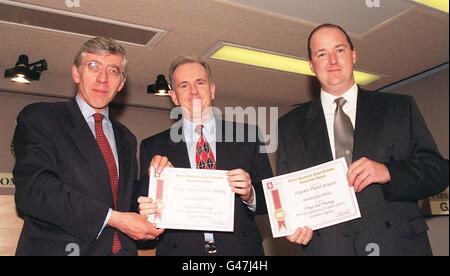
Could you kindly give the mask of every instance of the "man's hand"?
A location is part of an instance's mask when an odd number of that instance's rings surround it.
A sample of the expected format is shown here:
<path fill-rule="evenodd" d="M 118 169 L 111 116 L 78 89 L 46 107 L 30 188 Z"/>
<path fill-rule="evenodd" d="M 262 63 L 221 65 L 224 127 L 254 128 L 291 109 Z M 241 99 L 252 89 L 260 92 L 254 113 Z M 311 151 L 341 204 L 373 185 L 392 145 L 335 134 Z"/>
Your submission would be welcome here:
<path fill-rule="evenodd" d="M 307 245 L 311 240 L 313 236 L 313 230 L 310 228 L 306 226 L 302 228 L 298 228 L 294 234 L 286 237 L 286 239 L 293 243 L 304 245 Z"/>
<path fill-rule="evenodd" d="M 354 187 L 355 192 L 359 192 L 371 184 L 376 183 L 385 184 L 391 180 L 390 174 L 387 168 L 384 164 L 371 160 L 365 157 L 364 157 L 351 164 L 348 170 L 348 174 L 347 174 L 349 185 Z"/>
<path fill-rule="evenodd" d="M 154 168 L 157 175 L 160 175 L 166 166 L 167 167 L 173 167 L 167 157 L 158 155 L 155 155 L 152 159 L 149 167 L 148 170 L 149 175 L 150 175 L 150 171 L 152 167 Z"/>
<path fill-rule="evenodd" d="M 252 186 L 252 182 L 249 174 L 245 171 L 241 169 L 238 169 L 230 171 L 227 174 L 230 185 L 232 187 L 232 191 L 239 195 L 243 201 L 247 202 L 248 204 L 252 204 L 254 199 L 253 197 Z"/>
<path fill-rule="evenodd" d="M 118 230 L 127 235 L 131 238 L 135 240 L 152 240 L 164 232 L 164 229 L 157 229 L 155 224 L 153 224 L 147 221 L 146 217 L 135 213 L 127 212 L 123 212 L 113 211 L 109 220 L 108 225 Z"/>
<path fill-rule="evenodd" d="M 156 203 L 153 203 L 153 202 L 152 198 L 146 197 L 142 197 L 142 196 L 138 198 L 139 208 L 139 213 L 144 216 L 147 217 L 151 214 L 157 213 L 156 212 L 158 207 Z"/>

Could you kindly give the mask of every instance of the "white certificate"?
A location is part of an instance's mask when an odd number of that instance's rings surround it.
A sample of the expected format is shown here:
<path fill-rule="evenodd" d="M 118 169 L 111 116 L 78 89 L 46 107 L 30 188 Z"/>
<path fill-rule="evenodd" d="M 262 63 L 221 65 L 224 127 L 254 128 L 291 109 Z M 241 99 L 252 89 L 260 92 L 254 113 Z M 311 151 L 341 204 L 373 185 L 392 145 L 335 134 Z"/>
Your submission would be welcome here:
<path fill-rule="evenodd" d="M 149 216 L 149 221 L 157 224 L 159 228 L 192 230 L 232 232 L 234 229 L 234 217 L 235 195 L 232 191 L 226 176 L 227 171 L 172 168 L 165 168 L 160 176 L 155 176 L 155 172 L 152 167 L 150 174 L 149 187 L 149 196 L 157 203 L 158 209 L 156 213 Z"/>
<path fill-rule="evenodd" d="M 293 234 L 298 227 L 308 226 L 315 230 L 358 218 L 361 217 L 358 204 L 353 187 L 349 187 L 347 177 L 347 166 L 344 157 L 336 160 L 300 171 L 263 180 L 264 194 L 267 205 L 273 237 L 280 237 Z"/>

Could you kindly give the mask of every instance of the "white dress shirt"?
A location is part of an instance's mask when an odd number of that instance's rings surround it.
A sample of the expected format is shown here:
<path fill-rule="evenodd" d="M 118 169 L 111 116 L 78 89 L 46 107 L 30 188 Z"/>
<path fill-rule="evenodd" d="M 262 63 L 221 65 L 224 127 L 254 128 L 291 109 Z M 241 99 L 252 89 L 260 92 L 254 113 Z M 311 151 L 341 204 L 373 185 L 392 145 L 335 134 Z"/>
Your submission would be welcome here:
<path fill-rule="evenodd" d="M 104 117 L 102 124 L 103 130 L 112 150 L 115 161 L 117 168 L 118 178 L 120 174 L 119 171 L 119 166 L 118 157 L 115 138 L 113 129 L 112 124 L 109 118 L 109 111 L 108 107 L 101 113 Z M 95 125 L 94 114 L 97 113 L 91 106 L 89 106 L 78 94 L 75 99 L 79 107 L 81 112 L 89 127 L 94 137 L 96 137 L 95 130 Z M 97 237 L 97 240 L 106 226 L 112 214 L 112 209 L 110 208 L 108 212 L 103 225 Z"/>
<path fill-rule="evenodd" d="M 196 169 L 196 147 L 198 140 L 200 136 L 195 130 L 198 124 L 186 119 L 183 119 L 183 133 L 187 148 L 191 168 Z M 210 116 L 203 124 L 203 135 L 209 144 L 215 158 L 216 163 L 217 162 L 217 158 L 216 143 L 217 139 L 216 132 L 216 119 L 214 116 Z M 252 189 L 253 197 L 253 202 L 249 204 L 247 202 L 243 201 L 248 207 L 250 210 L 255 211 L 256 209 L 256 195 L 254 189 Z"/>
<path fill-rule="evenodd" d="M 352 87 L 341 96 L 337 97 L 321 89 L 321 101 L 325 117 L 329 139 L 330 144 L 334 160 L 336 157 L 335 152 L 334 129 L 334 117 L 336 106 L 335 99 L 342 97 L 347 101 L 343 107 L 343 111 L 348 115 L 352 123 L 354 129 L 355 128 L 356 120 L 356 114 L 358 91 L 358 87 L 356 82 Z"/>

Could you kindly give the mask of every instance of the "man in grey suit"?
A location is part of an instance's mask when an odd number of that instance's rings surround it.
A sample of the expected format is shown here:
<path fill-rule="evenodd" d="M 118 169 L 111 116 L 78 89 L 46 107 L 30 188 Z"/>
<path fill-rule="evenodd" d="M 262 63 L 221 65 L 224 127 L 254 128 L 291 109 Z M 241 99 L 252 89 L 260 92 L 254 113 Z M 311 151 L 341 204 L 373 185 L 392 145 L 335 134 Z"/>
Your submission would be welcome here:
<path fill-rule="evenodd" d="M 279 135 L 278 174 L 283 174 L 303 169 L 341 157 L 345 157 L 349 166 L 348 175 L 349 185 L 354 187 L 361 212 L 361 218 L 315 231 L 298 231 L 287 239 L 293 242 L 299 243 L 311 240 L 304 248 L 307 255 L 367 255 L 371 252 L 382 255 L 432 255 L 427 233 L 427 226 L 418 209 L 417 200 L 439 193 L 447 187 L 449 179 L 448 163 L 442 158 L 413 98 L 407 96 L 365 91 L 356 85 L 353 75 L 353 66 L 356 62 L 356 52 L 348 35 L 341 27 L 331 24 L 323 24 L 313 30 L 308 40 L 308 48 L 311 68 L 316 75 L 321 85 L 321 93 L 319 98 L 303 104 L 279 120 Z"/>

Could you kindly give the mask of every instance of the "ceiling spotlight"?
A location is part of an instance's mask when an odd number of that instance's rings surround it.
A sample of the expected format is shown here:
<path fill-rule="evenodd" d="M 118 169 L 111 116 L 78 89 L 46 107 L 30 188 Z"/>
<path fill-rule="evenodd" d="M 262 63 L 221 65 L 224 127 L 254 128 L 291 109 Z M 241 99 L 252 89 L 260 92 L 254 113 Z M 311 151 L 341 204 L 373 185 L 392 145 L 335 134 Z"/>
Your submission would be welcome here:
<path fill-rule="evenodd" d="M 4 77 L 16 82 L 29 84 L 32 80 L 39 80 L 41 72 L 47 70 L 47 64 L 46 60 L 40 60 L 31 64 L 28 63 L 28 57 L 25 55 L 20 55 L 16 64 L 14 68 L 6 69 L 4 73 Z"/>
<path fill-rule="evenodd" d="M 155 83 L 147 86 L 147 93 L 149 94 L 153 94 L 156 96 L 170 96 L 169 91 L 170 93 L 171 88 L 164 76 L 165 75 L 162 74 L 158 75 Z"/>

